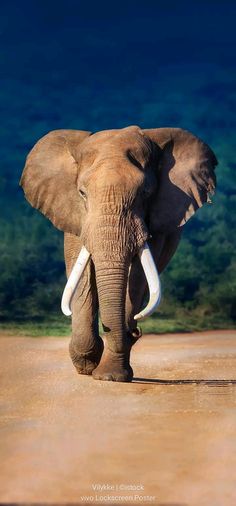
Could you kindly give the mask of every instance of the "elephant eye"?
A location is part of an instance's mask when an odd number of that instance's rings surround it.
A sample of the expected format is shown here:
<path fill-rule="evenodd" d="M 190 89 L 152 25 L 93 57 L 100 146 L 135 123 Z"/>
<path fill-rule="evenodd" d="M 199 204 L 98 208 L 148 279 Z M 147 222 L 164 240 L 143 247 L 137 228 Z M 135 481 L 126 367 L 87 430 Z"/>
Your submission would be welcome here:
<path fill-rule="evenodd" d="M 79 189 L 79 193 L 81 197 L 85 200 L 87 199 L 87 197 L 85 191 L 81 189 Z"/>

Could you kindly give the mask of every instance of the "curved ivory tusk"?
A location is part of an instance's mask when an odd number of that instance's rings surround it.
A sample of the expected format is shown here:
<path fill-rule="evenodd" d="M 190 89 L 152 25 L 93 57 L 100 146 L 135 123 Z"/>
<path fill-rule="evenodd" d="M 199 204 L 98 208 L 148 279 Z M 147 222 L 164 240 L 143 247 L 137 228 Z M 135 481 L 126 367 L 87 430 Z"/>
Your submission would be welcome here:
<path fill-rule="evenodd" d="M 161 286 L 159 276 L 149 247 L 146 242 L 139 252 L 140 261 L 141 261 L 147 281 L 149 289 L 150 296 L 149 297 L 149 301 L 146 307 L 139 313 L 134 316 L 134 320 L 139 320 L 151 315 L 156 308 L 159 304 L 161 300 Z"/>
<path fill-rule="evenodd" d="M 62 311 L 66 316 L 70 316 L 72 313 L 70 307 L 71 301 L 77 286 L 85 268 L 89 259 L 90 254 L 84 246 L 83 246 L 80 252 L 71 272 L 67 281 L 63 294 L 61 303 L 61 307 Z"/>

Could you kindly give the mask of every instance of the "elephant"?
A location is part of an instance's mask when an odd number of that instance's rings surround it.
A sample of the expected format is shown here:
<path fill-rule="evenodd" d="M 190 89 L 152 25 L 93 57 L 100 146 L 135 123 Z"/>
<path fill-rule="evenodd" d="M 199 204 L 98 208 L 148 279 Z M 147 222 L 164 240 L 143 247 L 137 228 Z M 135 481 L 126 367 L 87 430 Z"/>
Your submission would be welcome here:
<path fill-rule="evenodd" d="M 210 147 L 195 135 L 181 128 L 163 128 L 143 129 L 138 126 L 94 132 L 77 130 L 56 130 L 48 133 L 38 141 L 28 155 L 20 182 L 29 203 L 44 214 L 58 229 L 64 232 L 64 253 L 68 280 L 61 309 L 67 314 L 72 314 L 72 335 L 69 347 L 71 359 L 78 373 L 92 375 L 94 379 L 123 382 L 132 381 L 133 371 L 130 362 L 130 350 L 142 333 L 136 323 L 153 311 L 160 301 L 160 290 L 159 275 L 169 263 L 178 246 L 184 225 L 194 213 L 208 201 L 216 186 L 215 170 L 217 159 Z M 141 310 L 149 287 L 150 299 L 147 307 Z M 103 340 L 99 335 L 98 312 L 103 326 Z"/>

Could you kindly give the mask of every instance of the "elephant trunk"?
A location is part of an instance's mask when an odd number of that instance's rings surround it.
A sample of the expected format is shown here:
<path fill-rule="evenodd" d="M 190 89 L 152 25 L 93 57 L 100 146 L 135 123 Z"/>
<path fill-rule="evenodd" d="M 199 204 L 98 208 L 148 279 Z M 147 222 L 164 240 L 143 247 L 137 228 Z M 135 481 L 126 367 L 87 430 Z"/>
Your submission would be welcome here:
<path fill-rule="evenodd" d="M 110 350 L 116 353 L 122 353 L 124 350 L 125 337 L 126 333 L 125 316 L 125 304 L 129 265 L 128 262 L 122 262 L 118 261 L 113 263 L 111 267 L 107 267 L 106 263 L 95 263 L 96 278 L 100 311 L 100 315 L 108 346 Z"/>

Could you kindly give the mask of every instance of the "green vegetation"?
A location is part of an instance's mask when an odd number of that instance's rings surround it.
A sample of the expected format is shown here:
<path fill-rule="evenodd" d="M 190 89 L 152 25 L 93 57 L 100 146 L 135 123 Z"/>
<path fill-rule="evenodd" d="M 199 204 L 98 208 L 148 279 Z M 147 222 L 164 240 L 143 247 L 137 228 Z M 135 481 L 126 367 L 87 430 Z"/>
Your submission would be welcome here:
<path fill-rule="evenodd" d="M 179 333 L 219 329 L 227 329 L 234 328 L 234 322 L 232 321 L 222 319 L 222 317 L 208 317 L 200 318 L 189 314 L 184 316 L 184 318 L 164 318 L 158 315 L 150 318 L 140 323 L 143 334 L 154 333 L 160 334 L 173 333 Z M 71 328 L 70 321 L 64 321 L 63 317 L 59 317 L 56 319 L 48 319 L 42 322 L 30 321 L 32 322 L 6 322 L 1 325 L 2 332 L 7 335 L 39 337 L 42 336 L 69 336 L 71 332 Z"/>

